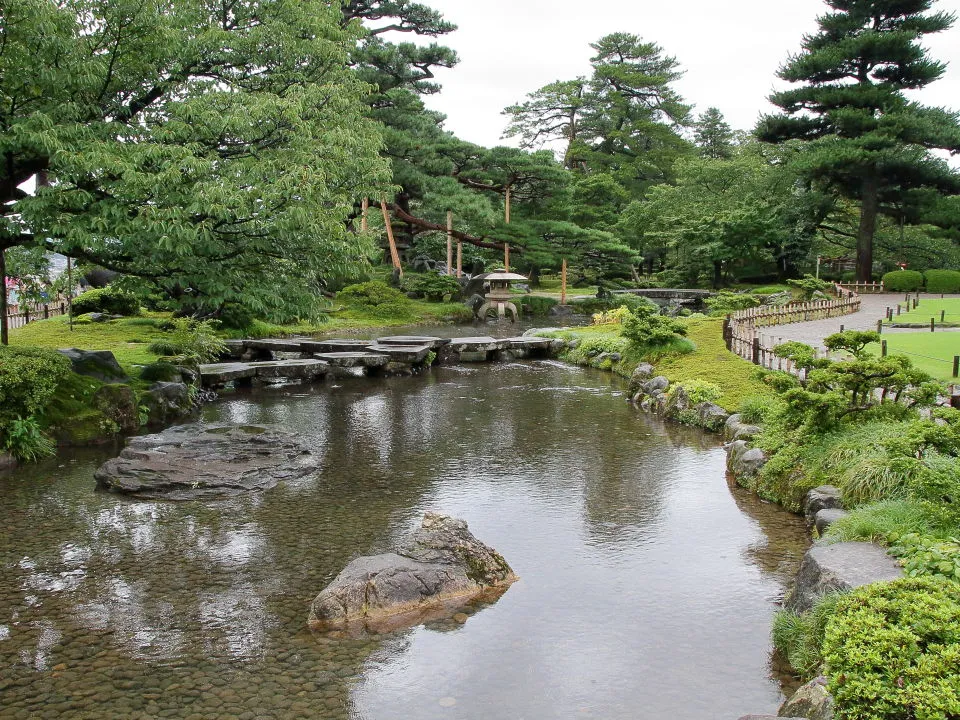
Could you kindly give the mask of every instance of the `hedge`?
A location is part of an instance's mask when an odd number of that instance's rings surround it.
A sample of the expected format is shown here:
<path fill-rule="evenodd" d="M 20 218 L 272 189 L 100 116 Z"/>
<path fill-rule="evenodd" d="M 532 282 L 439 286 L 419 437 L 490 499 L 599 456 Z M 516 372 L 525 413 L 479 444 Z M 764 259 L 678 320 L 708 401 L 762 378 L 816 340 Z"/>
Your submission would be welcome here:
<path fill-rule="evenodd" d="M 960 293 L 960 271 L 950 270 L 929 270 L 925 273 L 926 285 L 926 291 L 930 293 Z"/>
<path fill-rule="evenodd" d="M 904 270 L 897 270 L 884 275 L 882 279 L 884 287 L 887 291 L 904 292 L 910 292 L 922 289 L 924 282 L 924 277 L 922 273 L 916 271 Z"/>

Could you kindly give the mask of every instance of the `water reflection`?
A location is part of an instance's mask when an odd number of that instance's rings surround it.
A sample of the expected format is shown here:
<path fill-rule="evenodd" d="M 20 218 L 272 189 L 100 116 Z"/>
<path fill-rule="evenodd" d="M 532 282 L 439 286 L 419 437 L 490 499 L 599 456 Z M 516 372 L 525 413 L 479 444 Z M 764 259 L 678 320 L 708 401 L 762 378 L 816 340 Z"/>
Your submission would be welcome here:
<path fill-rule="evenodd" d="M 110 453 L 88 451 L 0 479 L 0 689 L 5 695 L 0 717 L 241 717 L 245 712 L 264 718 L 603 717 L 727 718 L 775 706 L 780 690 L 766 678 L 769 618 L 806 540 L 801 522 L 724 484 L 723 452 L 710 436 L 657 423 L 631 409 L 610 377 L 549 362 L 435 369 L 429 376 L 376 381 L 348 378 L 316 387 L 291 386 L 229 395 L 204 414 L 210 422 L 276 423 L 301 433 L 322 459 L 322 471 L 259 494 L 208 503 L 137 502 L 93 491 L 92 470 Z M 388 636 L 360 639 L 313 636 L 303 628 L 310 599 L 355 556 L 386 549 L 430 508 L 464 516 L 477 536 L 502 551 L 521 578 L 496 604 L 471 608 L 468 623 L 440 622 Z"/>

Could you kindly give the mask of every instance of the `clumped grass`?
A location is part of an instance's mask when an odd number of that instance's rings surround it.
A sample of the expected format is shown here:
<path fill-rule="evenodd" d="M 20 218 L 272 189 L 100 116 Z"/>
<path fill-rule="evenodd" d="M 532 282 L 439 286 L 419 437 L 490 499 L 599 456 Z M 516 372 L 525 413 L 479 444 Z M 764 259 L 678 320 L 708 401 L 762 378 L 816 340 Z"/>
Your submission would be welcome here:
<path fill-rule="evenodd" d="M 930 512 L 929 504 L 913 500 L 886 500 L 854 509 L 849 515 L 838 520 L 830 526 L 824 536 L 823 542 L 832 543 L 855 541 L 864 541 L 885 544 L 890 534 L 903 535 L 914 533 L 939 537 L 943 537 L 949 534 L 949 530 L 936 523 Z"/>
<path fill-rule="evenodd" d="M 843 597 L 843 593 L 832 593 L 821 598 L 809 612 L 800 614 L 787 610 L 780 611 L 775 617 L 772 634 L 774 646 L 803 680 L 808 680 L 817 675 L 823 663 L 822 647 L 827 625 L 834 615 L 839 600 Z"/>

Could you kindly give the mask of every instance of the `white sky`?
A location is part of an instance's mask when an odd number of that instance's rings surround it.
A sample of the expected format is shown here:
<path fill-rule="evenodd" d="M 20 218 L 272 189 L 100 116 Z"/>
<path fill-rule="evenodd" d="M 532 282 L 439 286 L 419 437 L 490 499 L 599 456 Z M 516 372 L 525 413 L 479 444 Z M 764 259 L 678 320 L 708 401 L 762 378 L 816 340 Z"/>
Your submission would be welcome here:
<path fill-rule="evenodd" d="M 487 146 L 506 144 L 500 137 L 506 124 L 502 108 L 523 100 L 527 94 L 554 80 L 569 79 L 589 73 L 590 43 L 611 32 L 628 32 L 657 43 L 680 62 L 687 74 L 675 86 L 697 113 L 716 105 L 735 129 L 751 130 L 760 114 L 775 110 L 765 99 L 778 81 L 774 74 L 790 53 L 798 52 L 803 33 L 816 31 L 816 17 L 828 9 L 820 0 L 599 0 L 422 0 L 460 28 L 439 40 L 457 51 L 462 62 L 454 69 L 437 73 L 444 88 L 441 94 L 427 99 L 428 106 L 449 116 L 445 127 L 462 139 Z M 960 110 L 960 19 L 951 30 L 925 39 L 933 57 L 949 64 L 947 74 L 915 97 L 922 103 Z M 940 0 L 936 8 L 960 14 L 960 0 Z"/>

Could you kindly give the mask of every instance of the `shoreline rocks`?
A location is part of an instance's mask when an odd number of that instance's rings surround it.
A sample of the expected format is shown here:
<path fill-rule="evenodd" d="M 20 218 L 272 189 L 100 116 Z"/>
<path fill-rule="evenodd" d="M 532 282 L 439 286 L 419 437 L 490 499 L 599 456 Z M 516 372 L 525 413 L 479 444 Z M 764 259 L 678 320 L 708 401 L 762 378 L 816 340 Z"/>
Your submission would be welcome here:
<path fill-rule="evenodd" d="M 435 513 L 426 513 L 420 528 L 393 552 L 356 558 L 313 600 L 307 622 L 314 631 L 347 630 L 357 632 L 382 633 L 451 615 L 467 604 L 477 600 L 494 601 L 518 578 L 502 556 L 470 534 L 466 521 Z"/>
<path fill-rule="evenodd" d="M 149 499 L 187 500 L 224 498 L 253 490 L 270 489 L 281 481 L 298 478 L 319 470 L 319 460 L 292 434 L 257 426 L 213 426 L 185 425 L 168 429 L 161 433 L 131 438 L 119 456 L 104 463 L 94 474 L 99 488 L 109 491 Z"/>

